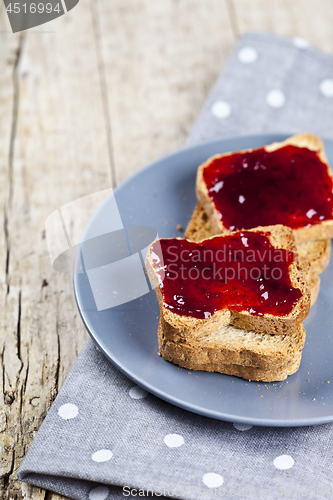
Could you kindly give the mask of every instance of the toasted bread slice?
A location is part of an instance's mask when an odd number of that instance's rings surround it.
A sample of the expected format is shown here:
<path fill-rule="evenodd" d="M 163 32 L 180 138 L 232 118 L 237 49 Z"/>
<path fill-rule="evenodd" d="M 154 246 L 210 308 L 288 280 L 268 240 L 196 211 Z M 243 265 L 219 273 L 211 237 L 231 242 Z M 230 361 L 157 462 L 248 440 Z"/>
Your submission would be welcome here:
<path fill-rule="evenodd" d="M 292 287 L 299 290 L 299 298 L 288 314 L 278 315 L 266 313 L 258 315 L 249 309 L 239 310 L 233 310 L 226 307 L 217 310 L 208 317 L 202 319 L 197 317 L 184 315 L 172 311 L 170 307 L 165 303 L 161 288 L 157 284 L 169 279 L 166 274 L 161 278 L 162 271 L 165 267 L 163 262 L 159 265 L 155 265 L 153 257 L 155 241 L 150 247 L 147 256 L 147 271 L 156 292 L 160 308 L 161 318 L 175 330 L 179 336 L 186 338 L 190 336 L 194 338 L 210 332 L 215 331 L 224 326 L 231 324 L 237 327 L 258 332 L 273 334 L 293 334 L 298 326 L 308 314 L 310 307 L 310 291 L 308 286 L 307 277 L 309 266 L 305 269 L 299 263 L 295 249 L 293 233 L 291 229 L 281 225 L 259 227 L 248 231 L 255 233 L 265 233 L 270 243 L 274 249 L 285 250 L 294 254 L 294 260 L 289 267 L 289 277 Z M 224 240 L 224 236 L 215 236 L 205 241 L 212 240 L 222 246 Z M 182 238 L 166 240 L 171 245 Z M 240 236 L 245 233 L 239 231 L 231 234 Z M 198 244 L 193 243 L 194 247 Z"/>
<path fill-rule="evenodd" d="M 227 153 L 220 155 L 216 155 L 209 159 L 198 168 L 196 184 L 196 191 L 198 200 L 210 220 L 211 227 L 215 234 L 228 234 L 231 230 L 223 224 L 223 217 L 214 203 L 209 193 L 204 177 L 204 171 L 211 165 L 213 161 L 232 155 L 234 153 Z M 278 150 L 286 146 L 295 146 L 299 148 L 306 148 L 310 151 L 316 152 L 319 159 L 326 167 L 324 175 L 328 176 L 327 178 L 333 178 L 333 174 L 329 166 L 324 150 L 323 143 L 320 138 L 312 134 L 306 133 L 293 136 L 282 142 L 269 145 L 264 148 L 268 154 Z M 296 243 L 318 240 L 328 239 L 333 237 L 333 218 L 331 214 L 323 220 L 317 221 L 311 224 L 311 220 L 317 212 L 311 206 L 306 214 L 309 218 L 308 223 L 302 227 L 294 227 L 294 231 Z M 240 203 L 243 211 L 246 215 L 247 205 L 245 205 L 253 200 L 258 199 L 258 189 L 254 189 L 252 194 L 247 193 L 247 199 L 241 196 L 238 207 Z M 309 193 L 298 194 L 304 199 L 310 199 L 309 196 L 313 191 L 309 185 Z M 261 224 L 260 219 L 254 222 L 252 226 L 255 227 Z M 270 224 L 283 223 L 281 220 L 267 222 Z M 250 153 L 257 150 L 246 150 L 238 153 Z M 240 225 L 236 223 L 236 229 L 243 229 Z M 239 203 L 237 198 L 233 203 Z M 262 213 L 265 213 L 265 208 L 262 208 Z M 313 183 L 316 184 L 316 179 L 313 179 Z M 284 210 L 284 205 L 279 209 Z M 224 181 L 217 183 L 222 185 Z M 331 188 L 327 188 L 331 193 Z M 251 219 L 246 222 L 250 223 Z M 294 214 L 291 214 L 295 218 Z"/>
<path fill-rule="evenodd" d="M 265 334 L 239 328 L 232 325 L 228 325 L 212 332 L 206 333 L 194 338 L 190 336 L 185 339 L 178 335 L 177 331 L 161 319 L 158 334 L 160 346 L 164 346 L 161 352 L 168 352 L 174 359 L 185 359 L 184 355 L 195 364 L 232 364 L 272 369 L 291 363 L 301 354 L 305 340 L 305 331 L 302 324 L 298 325 L 296 332 L 290 335 L 275 335 Z"/>
<path fill-rule="evenodd" d="M 268 365 L 264 367 L 260 366 L 246 365 L 227 363 L 221 362 L 216 351 L 210 357 L 204 341 L 201 342 L 203 346 L 198 347 L 199 353 L 192 348 L 185 344 L 176 344 L 163 338 L 163 329 L 162 322 L 160 322 L 158 331 L 159 347 L 159 353 L 165 360 L 184 368 L 191 370 L 197 370 L 222 373 L 239 377 L 249 380 L 270 382 L 286 380 L 287 376 L 293 374 L 298 370 L 301 359 L 301 352 L 295 352 L 295 356 L 280 364 Z M 204 354 L 200 360 L 200 349 Z"/>
<path fill-rule="evenodd" d="M 311 293 L 311 305 L 313 305 L 317 299 L 320 288 L 320 280 L 318 275 L 324 271 L 328 265 L 330 260 L 331 244 L 331 239 L 326 239 L 324 240 L 319 240 L 306 242 L 296 245 L 298 255 L 301 265 L 305 265 L 309 261 L 311 268 L 311 273 L 308 280 Z M 214 236 L 214 232 L 212 228 L 211 222 L 201 205 L 198 202 L 191 217 L 184 234 L 185 238 L 195 242 Z"/>
<path fill-rule="evenodd" d="M 311 271 L 315 274 L 320 274 L 325 270 L 328 265 L 330 260 L 331 244 L 331 239 L 324 239 L 305 242 L 296 245 L 300 262 L 307 261 L 311 264 Z M 192 241 L 199 241 L 210 237 L 216 235 L 212 227 L 212 223 L 200 203 L 197 203 L 190 220 L 185 231 L 184 237 Z"/>

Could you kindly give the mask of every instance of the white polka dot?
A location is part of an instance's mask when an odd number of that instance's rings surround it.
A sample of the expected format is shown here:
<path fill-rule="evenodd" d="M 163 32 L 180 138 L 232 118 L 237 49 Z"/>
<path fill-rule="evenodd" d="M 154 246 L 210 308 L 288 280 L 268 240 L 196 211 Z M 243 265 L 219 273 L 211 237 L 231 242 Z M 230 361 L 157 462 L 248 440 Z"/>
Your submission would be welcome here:
<path fill-rule="evenodd" d="M 183 445 L 184 443 L 184 439 L 181 435 L 175 434 L 169 434 L 164 437 L 164 443 L 170 448 L 179 447 Z"/>
<path fill-rule="evenodd" d="M 248 424 L 236 423 L 233 424 L 233 425 L 235 429 L 239 430 L 240 431 L 246 431 L 252 428 L 253 426 Z"/>
<path fill-rule="evenodd" d="M 109 493 L 109 491 L 108 487 L 104 486 L 100 486 L 91 490 L 89 494 L 89 500 L 105 500 L 107 497 Z"/>
<path fill-rule="evenodd" d="M 132 399 L 141 399 L 146 397 L 148 393 L 147 391 L 142 388 L 138 386 L 135 386 L 130 389 L 129 394 Z"/>
<path fill-rule="evenodd" d="M 244 47 L 238 52 L 237 56 L 239 61 L 243 63 L 248 64 L 254 62 L 258 58 L 258 54 L 256 50 L 254 48 L 250 47 Z"/>
<path fill-rule="evenodd" d="M 308 41 L 304 39 L 299 37 L 295 37 L 294 39 L 293 37 L 293 42 L 295 46 L 299 48 L 304 49 L 309 47 L 309 43 Z"/>
<path fill-rule="evenodd" d="M 58 412 L 59 416 L 63 419 L 68 420 L 76 417 L 77 416 L 79 411 L 77 406 L 71 403 L 67 403 L 59 407 Z"/>
<path fill-rule="evenodd" d="M 227 118 L 231 113 L 231 108 L 229 104 L 227 102 L 223 101 L 216 101 L 211 108 L 212 114 L 218 118 Z"/>
<path fill-rule="evenodd" d="M 282 107 L 285 103 L 285 96 L 283 92 L 281 90 L 277 89 L 273 89 L 268 93 L 266 97 L 266 101 L 271 107 L 278 108 Z"/>
<path fill-rule="evenodd" d="M 282 455 L 277 457 L 276 457 L 273 463 L 276 468 L 281 470 L 290 469 L 294 464 L 294 459 L 289 455 Z"/>
<path fill-rule="evenodd" d="M 220 474 L 212 473 L 207 473 L 203 476 L 202 480 L 205 485 L 209 488 L 215 488 L 220 487 L 223 483 L 223 478 Z"/>
<path fill-rule="evenodd" d="M 107 461 L 111 459 L 113 455 L 111 451 L 107 449 L 102 449 L 98 451 L 94 453 L 93 453 L 91 457 L 93 461 L 98 462 L 103 462 Z"/>
<path fill-rule="evenodd" d="M 326 97 L 333 97 L 333 80 L 331 79 L 326 79 L 321 82 L 319 87 L 322 94 Z"/>

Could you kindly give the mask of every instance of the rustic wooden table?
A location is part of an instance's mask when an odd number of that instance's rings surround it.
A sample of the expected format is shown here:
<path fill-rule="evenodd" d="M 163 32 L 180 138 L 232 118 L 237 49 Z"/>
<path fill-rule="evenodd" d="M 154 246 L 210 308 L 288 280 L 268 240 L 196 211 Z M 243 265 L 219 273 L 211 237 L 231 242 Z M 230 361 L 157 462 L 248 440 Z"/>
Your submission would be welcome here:
<path fill-rule="evenodd" d="M 52 270 L 46 244 L 44 226 L 46 217 L 62 205 L 85 195 L 114 186 L 149 162 L 181 147 L 210 89 L 225 63 L 237 38 L 246 31 L 260 31 L 292 37 L 299 36 L 321 49 L 333 54 L 333 0 L 82 0 L 71 12 L 49 23 L 18 34 L 12 34 L 2 0 L 0 0 L 0 166 L 2 219 L 0 265 L 2 298 L 0 341 L 0 455 L 1 499 L 60 500 L 60 496 L 17 482 L 16 473 L 27 450 L 87 337 L 75 305 L 71 277 Z"/>

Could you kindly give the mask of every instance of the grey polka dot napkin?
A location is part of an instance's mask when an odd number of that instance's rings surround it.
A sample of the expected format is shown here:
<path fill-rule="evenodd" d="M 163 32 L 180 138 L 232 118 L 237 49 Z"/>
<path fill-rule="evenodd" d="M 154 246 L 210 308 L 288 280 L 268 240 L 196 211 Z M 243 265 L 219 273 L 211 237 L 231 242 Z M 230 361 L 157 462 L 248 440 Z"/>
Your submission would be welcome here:
<path fill-rule="evenodd" d="M 240 41 L 232 54 L 228 63 L 214 87 L 187 141 L 187 145 L 222 137 L 264 132 L 295 133 L 302 131 L 310 131 L 324 137 L 333 137 L 333 124 L 332 104 L 333 92 L 333 61 L 332 57 L 308 46 L 305 41 L 298 39 L 293 40 L 258 34 L 246 34 Z"/>
<path fill-rule="evenodd" d="M 332 472 L 332 449 L 333 427 L 329 424 L 313 427 L 291 428 L 267 428 L 222 422 L 197 415 L 170 405 L 136 386 L 108 362 L 89 339 L 32 444 L 19 472 L 20 480 L 81 500 L 107 500 L 128 497 L 164 497 L 188 499 L 248 497 L 253 498 L 329 498 L 333 495 Z M 227 136 L 261 132 L 297 132 L 307 130 L 326 137 L 333 137 L 333 58 L 311 47 L 302 39 L 289 40 L 266 35 L 247 34 L 239 42 L 207 101 L 186 144 Z"/>

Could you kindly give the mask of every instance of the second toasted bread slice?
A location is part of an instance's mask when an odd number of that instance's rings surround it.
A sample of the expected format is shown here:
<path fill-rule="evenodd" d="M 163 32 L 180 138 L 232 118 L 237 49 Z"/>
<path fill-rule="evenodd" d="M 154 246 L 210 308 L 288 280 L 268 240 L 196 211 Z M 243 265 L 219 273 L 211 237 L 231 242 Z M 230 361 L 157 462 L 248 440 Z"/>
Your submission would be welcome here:
<path fill-rule="evenodd" d="M 236 230 L 275 224 L 285 224 L 294 230 L 296 243 L 314 240 L 333 238 L 333 175 L 325 155 L 323 144 L 320 138 L 312 134 L 305 133 L 293 136 L 280 143 L 274 143 L 263 148 L 223 154 L 210 158 L 198 168 L 196 184 L 197 198 L 209 218 L 214 234 L 223 234 Z"/>

